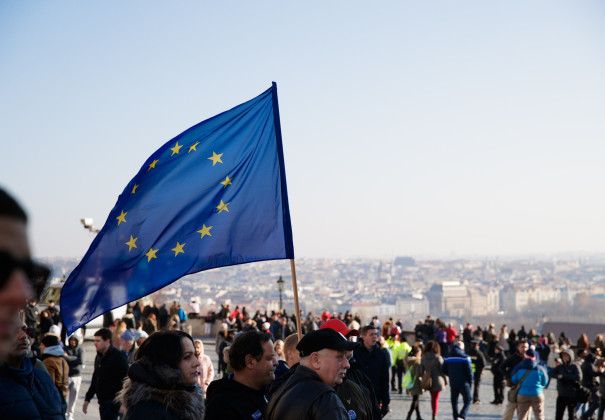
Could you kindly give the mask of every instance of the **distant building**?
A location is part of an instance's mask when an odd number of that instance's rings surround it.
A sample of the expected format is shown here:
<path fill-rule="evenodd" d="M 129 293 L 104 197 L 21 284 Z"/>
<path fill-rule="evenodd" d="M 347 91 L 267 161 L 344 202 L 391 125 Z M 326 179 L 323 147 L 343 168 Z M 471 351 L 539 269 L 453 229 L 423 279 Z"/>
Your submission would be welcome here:
<path fill-rule="evenodd" d="M 396 257 L 394 263 L 395 266 L 407 267 L 411 267 L 416 265 L 414 258 L 405 256 L 399 256 L 401 257 Z"/>
<path fill-rule="evenodd" d="M 471 307 L 471 301 L 467 287 L 463 285 L 458 281 L 443 281 L 445 282 L 433 284 L 427 294 L 430 307 L 430 313 L 435 316 L 463 317 L 468 314 Z"/>

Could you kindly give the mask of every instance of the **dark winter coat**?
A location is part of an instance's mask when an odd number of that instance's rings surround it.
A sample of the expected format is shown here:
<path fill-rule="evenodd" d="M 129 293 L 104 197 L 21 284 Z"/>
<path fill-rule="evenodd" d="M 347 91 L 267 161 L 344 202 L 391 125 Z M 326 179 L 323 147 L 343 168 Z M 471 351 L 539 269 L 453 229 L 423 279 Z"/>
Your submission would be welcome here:
<path fill-rule="evenodd" d="M 124 420 L 147 420 L 151 419 L 164 420 L 196 420 L 204 417 L 204 409 L 203 394 L 201 389 L 198 385 L 190 386 L 182 385 L 183 376 L 181 371 L 167 366 L 153 366 L 144 360 L 136 361 L 129 369 L 128 377 L 125 381 L 122 389 L 116 398 L 116 402 L 120 403 L 125 411 Z"/>
<path fill-rule="evenodd" d="M 500 368 L 501 372 L 505 379 L 509 380 L 511 379 L 513 368 L 524 360 L 524 355 L 520 355 L 516 352 L 508 357 L 502 364 Z"/>
<path fill-rule="evenodd" d="M 363 344 L 354 351 L 354 357 L 359 364 L 362 370 L 368 377 L 371 381 L 378 400 L 384 406 L 390 404 L 389 385 L 390 360 L 387 355 L 381 349 L 377 342 L 369 351 Z"/>
<path fill-rule="evenodd" d="M 563 363 L 555 367 L 549 372 L 549 376 L 553 378 L 557 378 L 557 385 L 558 396 L 574 398 L 575 394 L 574 390 L 575 384 L 580 382 L 582 377 L 580 367 L 571 361 L 570 363 Z M 558 375 L 562 375 L 562 379 L 558 379 Z"/>
<path fill-rule="evenodd" d="M 0 418 L 4 420 L 65 420 L 64 411 L 59 393 L 48 373 L 40 369 L 35 368 L 32 360 L 24 357 L 21 369 L 12 368 L 6 364 L 0 368 L 0 413 Z"/>
<path fill-rule="evenodd" d="M 451 388 L 463 388 L 467 384 L 471 384 L 473 381 L 473 375 L 470 357 L 459 348 L 454 346 L 453 350 L 444 361 L 443 371 L 449 378 Z"/>
<path fill-rule="evenodd" d="M 596 391 L 599 387 L 599 383 L 597 379 L 599 374 L 596 368 L 595 364 L 596 356 L 592 353 L 588 353 L 583 363 L 581 368 L 582 374 L 582 385 L 588 388 L 588 389 Z"/>
<path fill-rule="evenodd" d="M 504 382 L 504 375 L 501 369 L 501 367 L 505 360 L 503 355 L 501 351 L 500 353 L 494 354 L 492 361 L 491 370 L 493 377 L 494 382 Z"/>
<path fill-rule="evenodd" d="M 316 372 L 304 366 L 299 365 L 289 379 L 273 394 L 267 409 L 267 420 L 296 418 L 318 420 L 322 419 L 349 420 L 347 412 L 333 388 L 325 384 Z"/>
<path fill-rule="evenodd" d="M 111 403 L 122 387 L 122 381 L 127 376 L 128 370 L 128 362 L 125 354 L 111 345 L 104 355 L 97 354 L 94 364 L 94 371 L 90 386 L 85 396 L 85 401 L 90 401 L 96 393 L 99 404 Z"/>
<path fill-rule="evenodd" d="M 264 417 L 268 402 L 264 394 L 264 390 L 256 390 L 240 383 L 230 378 L 223 378 L 212 382 L 206 391 L 207 403 L 205 420 L 242 419 L 260 419 Z"/>

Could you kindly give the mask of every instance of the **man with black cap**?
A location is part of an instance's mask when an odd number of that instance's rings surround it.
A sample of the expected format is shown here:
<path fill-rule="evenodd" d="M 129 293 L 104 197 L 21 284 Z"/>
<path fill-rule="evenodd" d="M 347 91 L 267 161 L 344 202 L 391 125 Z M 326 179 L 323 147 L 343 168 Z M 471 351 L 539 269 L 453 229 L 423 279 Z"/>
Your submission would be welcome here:
<path fill-rule="evenodd" d="M 356 348 L 358 343 L 350 342 L 341 334 L 330 328 L 325 328 L 310 333 L 303 337 L 296 347 L 300 352 L 301 360 L 293 375 L 287 381 L 272 397 L 267 408 L 267 419 L 280 419 L 295 418 L 349 420 L 349 415 L 334 390 L 335 386 L 342 383 L 349 365 L 346 353 Z"/>

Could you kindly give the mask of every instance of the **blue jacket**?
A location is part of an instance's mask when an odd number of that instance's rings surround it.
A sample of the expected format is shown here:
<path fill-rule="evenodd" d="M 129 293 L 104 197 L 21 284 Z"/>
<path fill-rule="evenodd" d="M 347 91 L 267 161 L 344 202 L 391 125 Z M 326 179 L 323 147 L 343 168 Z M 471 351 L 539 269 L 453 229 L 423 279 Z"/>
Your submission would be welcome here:
<path fill-rule="evenodd" d="M 369 351 L 366 348 L 363 344 L 358 348 L 354 350 L 354 357 L 363 371 L 370 380 L 374 389 L 377 398 L 383 405 L 389 405 L 390 401 L 389 386 L 389 376 L 391 364 L 387 353 L 383 352 L 377 342 Z"/>
<path fill-rule="evenodd" d="M 544 367 L 538 364 L 536 360 L 526 359 L 516 366 L 513 370 L 511 378 L 512 383 L 515 384 L 519 383 L 529 368 L 531 371 L 523 381 L 517 394 L 527 396 L 538 396 L 543 394 L 543 388 L 548 384 L 548 375 Z"/>
<path fill-rule="evenodd" d="M 4 420 L 64 420 L 65 418 L 60 395 L 53 381 L 47 372 L 33 367 L 32 359 L 24 358 L 21 369 L 15 369 L 5 364 L 0 369 L 0 407 L 0 417 Z"/>
<path fill-rule="evenodd" d="M 450 382 L 450 386 L 453 388 L 463 388 L 467 384 L 471 384 L 473 381 L 473 375 L 470 357 L 455 345 L 452 351 L 444 361 L 443 368 L 443 372 L 448 375 Z"/>

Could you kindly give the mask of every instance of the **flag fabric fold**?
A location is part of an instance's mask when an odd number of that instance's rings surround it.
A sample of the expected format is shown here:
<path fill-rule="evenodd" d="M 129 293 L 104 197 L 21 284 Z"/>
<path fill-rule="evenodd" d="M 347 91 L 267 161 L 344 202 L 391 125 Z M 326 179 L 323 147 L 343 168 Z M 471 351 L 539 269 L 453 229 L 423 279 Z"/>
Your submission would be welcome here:
<path fill-rule="evenodd" d="M 110 310 L 154 292 L 186 275 L 213 268 L 257 261 L 294 258 L 276 90 L 275 82 L 272 87 L 257 97 L 196 125 L 166 143 L 147 160 L 119 197 L 107 220 L 80 263 L 71 274 L 62 288 L 60 305 L 64 324 L 69 335 L 91 320 Z"/>

